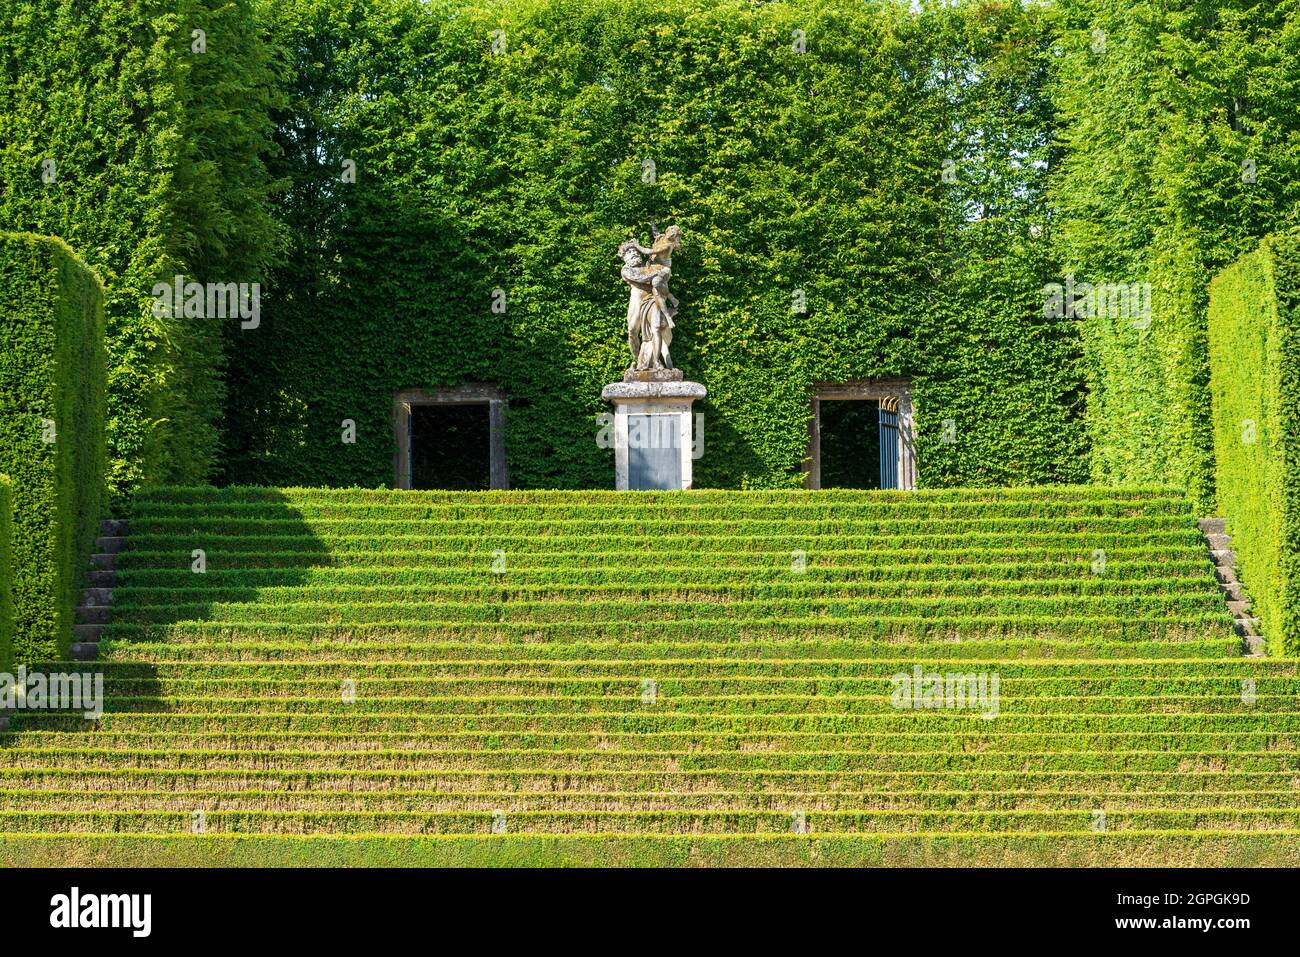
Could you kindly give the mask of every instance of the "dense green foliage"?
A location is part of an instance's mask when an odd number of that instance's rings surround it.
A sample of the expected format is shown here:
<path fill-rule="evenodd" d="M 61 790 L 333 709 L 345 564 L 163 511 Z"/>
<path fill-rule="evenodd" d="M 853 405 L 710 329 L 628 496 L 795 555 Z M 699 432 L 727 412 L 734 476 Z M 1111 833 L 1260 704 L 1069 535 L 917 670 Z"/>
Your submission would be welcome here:
<path fill-rule="evenodd" d="M 15 655 L 20 662 L 67 652 L 71 634 L 75 589 L 88 564 L 104 500 L 105 448 L 105 365 L 103 289 L 96 275 L 61 241 L 25 234 L 0 234 L 0 287 L 6 307 L 0 319 L 4 348 L 0 353 L 0 469 L 12 479 L 15 516 L 12 579 L 16 616 Z"/>
<path fill-rule="evenodd" d="M 1300 283 L 1300 230 L 1272 238 L 1219 275 L 1210 287 L 1209 336 L 1215 431 L 1216 475 L 1220 514 L 1226 517 L 1238 557 L 1241 578 L 1249 590 L 1264 633 L 1277 652 L 1300 655 Z"/>
<path fill-rule="evenodd" d="M 1113 482 L 1175 480 L 1185 484 L 1202 510 L 1213 507 L 1214 490 L 1205 295 L 1211 277 L 1268 233 L 1300 221 L 1300 5 L 1293 0 L 1265 3 L 1254 0 L 1057 0 L 1063 21 L 1053 97 L 1062 152 L 1052 194 L 1064 267 L 1082 283 L 1151 283 L 1150 324 L 1143 329 L 1115 316 L 1090 316 L 1083 321 L 1090 395 L 1088 419 L 1093 478 Z"/>
<path fill-rule="evenodd" d="M 13 500 L 12 483 L 7 475 L 0 474 L 0 672 L 11 672 L 14 662 L 13 654 L 15 631 L 15 609 L 13 601 Z"/>
<path fill-rule="evenodd" d="M 1074 323 L 1043 317 L 1039 291 L 1055 267 L 1029 226 L 1044 219 L 1051 17 L 1016 3 L 934 8 L 918 17 L 892 4 L 754 4 L 737 0 L 681 0 L 641 6 L 598 0 L 469 4 L 410 0 L 296 0 L 269 6 L 270 38 L 293 85 L 276 123 L 282 154 L 272 171 L 290 184 L 276 207 L 297 245 L 273 278 L 262 329 L 241 338 L 231 377 L 229 482 L 382 486 L 392 484 L 392 403 L 398 388 L 496 381 L 509 396 L 507 451 L 514 486 L 596 488 L 612 484 L 612 453 L 595 444 L 601 390 L 627 363 L 617 243 L 653 222 L 681 224 L 687 239 L 675 262 L 682 308 L 674 353 L 680 367 L 707 386 L 704 458 L 695 466 L 698 486 L 787 486 L 800 484 L 812 383 L 897 375 L 915 377 L 922 484 L 1050 482 L 1082 478 L 1084 453 Z M 357 423 L 356 445 L 340 441 L 345 419 Z M 493 289 L 504 291 L 505 312 L 493 312 Z M 356 183 L 343 182 L 348 160 L 356 163 Z M 949 419 L 956 441 L 940 440 Z"/>
<path fill-rule="evenodd" d="M 220 320 L 153 317 L 151 289 L 178 274 L 204 282 L 254 281 L 278 243 L 279 229 L 266 202 L 271 185 L 262 157 L 270 145 L 269 109 L 276 89 L 249 0 L 29 0 L 0 14 L 0 203 L 2 227 L 57 235 L 75 247 L 105 281 L 109 360 L 108 427 L 110 488 L 124 493 L 144 481 L 206 481 L 220 454 L 218 422 L 226 394 L 221 377 L 224 328 Z M 194 53 L 194 30 L 204 30 L 207 52 Z"/>

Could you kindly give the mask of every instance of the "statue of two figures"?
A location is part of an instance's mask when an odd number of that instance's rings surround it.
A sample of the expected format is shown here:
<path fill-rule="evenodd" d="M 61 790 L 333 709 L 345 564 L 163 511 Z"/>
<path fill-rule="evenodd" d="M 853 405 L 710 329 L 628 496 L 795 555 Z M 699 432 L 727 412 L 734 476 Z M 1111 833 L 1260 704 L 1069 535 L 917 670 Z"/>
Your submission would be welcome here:
<path fill-rule="evenodd" d="M 671 361 L 670 348 L 678 302 L 669 290 L 672 254 L 681 244 L 681 229 L 672 225 L 661 233 L 652 226 L 653 244 L 647 248 L 635 240 L 627 240 L 619 246 L 618 253 L 624 264 L 620 274 L 631 290 L 627 315 L 628 341 L 633 361 L 628 371 L 628 378 L 680 378 Z"/>

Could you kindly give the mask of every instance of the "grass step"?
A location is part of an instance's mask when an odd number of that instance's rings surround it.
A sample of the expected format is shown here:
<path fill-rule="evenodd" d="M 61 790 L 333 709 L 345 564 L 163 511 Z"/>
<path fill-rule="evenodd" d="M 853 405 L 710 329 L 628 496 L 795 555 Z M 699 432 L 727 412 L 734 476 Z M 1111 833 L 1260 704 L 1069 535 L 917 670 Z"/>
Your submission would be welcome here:
<path fill-rule="evenodd" d="M 248 588 L 194 586 L 192 580 L 171 588 L 118 586 L 114 591 L 114 614 L 161 606 L 226 605 L 260 602 L 274 605 L 318 602 L 336 604 L 424 604 L 442 602 L 485 604 L 580 600 L 621 601 L 650 600 L 718 602 L 731 603 L 771 599 L 931 599 L 953 597 L 1027 597 L 1038 598 L 1104 596 L 1185 599 L 1209 597 L 1219 601 L 1221 592 L 1201 578 L 1177 577 L 1154 578 L 1086 577 L 1041 579 L 1024 581 L 943 579 L 934 582 L 909 578 L 905 581 L 841 582 L 810 580 L 802 576 L 786 576 L 794 580 L 720 584 L 683 581 L 652 584 L 545 584 L 483 583 L 423 585 L 315 585 Z"/>
<path fill-rule="evenodd" d="M 1096 833 L 1094 809 L 1063 809 L 1046 811 L 874 810 L 863 809 L 810 812 L 793 808 L 781 811 L 518 811 L 505 815 L 505 830 L 515 833 L 594 833 L 735 834 L 791 833 L 794 811 L 804 811 L 807 833 L 824 834 L 983 832 L 1049 832 Z M 208 810 L 200 809 L 142 811 L 0 811 L 0 833 L 78 833 L 88 831 L 163 833 L 191 833 L 194 810 L 203 810 L 206 833 L 347 833 L 453 834 L 490 833 L 496 814 L 489 811 L 405 812 L 297 812 Z M 1295 830 L 1300 823 L 1300 810 L 1248 806 L 1241 808 L 1107 810 L 1106 832 L 1130 831 L 1241 830 L 1246 831 Z"/>
<path fill-rule="evenodd" d="M 963 640 L 916 642 L 849 639 L 742 641 L 666 641 L 653 640 L 576 641 L 564 644 L 497 642 L 490 646 L 471 641 L 406 641 L 362 642 L 333 640 L 299 641 L 291 640 L 193 641 L 181 645 L 147 641 L 106 640 L 102 644 L 101 663 L 222 662 L 454 662 L 483 660 L 552 661 L 620 660 L 628 663 L 652 660 L 668 660 L 877 659 L 915 663 L 921 660 L 963 661 L 968 660 L 1085 660 L 1093 663 L 1123 661 L 1151 662 L 1155 659 L 1172 662 L 1231 659 L 1233 668 L 1271 666 L 1275 661 L 1241 661 L 1239 637 L 1225 633 L 1219 638 L 1175 642 L 1143 640 L 1063 640 L 1040 637 L 1008 640 Z M 57 670 L 79 670 L 81 663 L 59 662 Z"/>
<path fill-rule="evenodd" d="M 569 811 L 773 811 L 789 814 L 791 808 L 812 811 L 868 810 L 1045 811 L 1105 809 L 1109 812 L 1166 809 L 1230 809 L 1248 807 L 1282 811 L 1294 806 L 1295 791 L 1236 790 L 1219 792 L 1179 791 L 1115 793 L 1106 791 L 1018 791 L 980 793 L 966 791 L 858 792 L 752 791 L 731 792 L 621 791 L 570 791 L 548 794 L 521 794 L 516 791 L 404 791 L 364 792 L 319 790 L 305 793 L 247 790 L 130 790 L 98 790 L 94 795 L 95 811 L 169 811 L 211 808 L 217 811 L 336 812 Z M 53 788 L 0 789 L 0 801 L 8 810 L 74 812 L 86 808 L 85 791 Z"/>

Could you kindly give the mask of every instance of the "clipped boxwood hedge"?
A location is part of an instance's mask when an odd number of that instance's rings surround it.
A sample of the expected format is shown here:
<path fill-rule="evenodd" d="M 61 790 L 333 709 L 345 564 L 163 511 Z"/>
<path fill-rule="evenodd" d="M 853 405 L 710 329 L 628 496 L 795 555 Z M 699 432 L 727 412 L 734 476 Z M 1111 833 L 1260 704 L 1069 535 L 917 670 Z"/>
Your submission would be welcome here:
<path fill-rule="evenodd" d="M 1300 652 L 1300 487 L 1300 230 L 1265 240 L 1258 249 L 1237 261 L 1215 279 L 1210 288 L 1209 334 L 1219 506 L 1229 525 L 1242 579 L 1254 601 L 1254 608 L 1273 650 L 1293 655 Z"/>
<path fill-rule="evenodd" d="M 16 618 L 13 651 L 18 662 L 67 653 L 73 619 L 75 590 L 90 558 L 103 500 L 104 475 L 105 366 L 103 288 L 97 276 L 61 240 L 29 234 L 0 233 L 0 295 L 5 305 L 0 322 L 5 348 L 0 353 L 0 469 L 11 477 L 14 505 L 13 596 Z"/>

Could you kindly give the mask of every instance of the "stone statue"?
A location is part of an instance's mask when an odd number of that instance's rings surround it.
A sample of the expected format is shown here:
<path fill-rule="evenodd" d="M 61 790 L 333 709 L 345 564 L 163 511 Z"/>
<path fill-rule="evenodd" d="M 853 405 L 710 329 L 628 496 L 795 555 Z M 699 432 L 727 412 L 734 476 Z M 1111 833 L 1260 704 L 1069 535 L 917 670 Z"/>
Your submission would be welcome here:
<path fill-rule="evenodd" d="M 681 229 L 672 225 L 660 234 L 652 225 L 654 236 L 653 244 L 648 248 L 633 239 L 620 244 L 618 254 L 624 263 L 620 274 L 631 290 L 627 316 L 628 341 L 633 361 L 628 373 L 674 369 L 669 350 L 678 302 L 668 289 L 672 253 L 681 245 Z"/>

